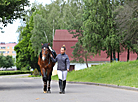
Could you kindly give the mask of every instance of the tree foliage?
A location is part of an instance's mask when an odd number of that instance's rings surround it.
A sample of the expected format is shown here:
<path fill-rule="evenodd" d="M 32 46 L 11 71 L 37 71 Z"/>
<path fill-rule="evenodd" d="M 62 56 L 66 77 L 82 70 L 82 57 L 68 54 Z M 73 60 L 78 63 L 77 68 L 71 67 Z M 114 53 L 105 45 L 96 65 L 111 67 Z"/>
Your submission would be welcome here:
<path fill-rule="evenodd" d="M 12 23 L 14 19 L 21 18 L 26 14 L 26 12 L 24 8 L 26 7 L 24 6 L 29 6 L 29 1 L 27 0 L 13 0 L 15 1 L 11 0 L 0 0 L 0 23 L 1 21 L 4 25 L 5 27 L 8 23 Z"/>
<path fill-rule="evenodd" d="M 121 45 L 127 49 L 128 49 L 128 54 L 130 49 L 131 50 L 137 53 L 138 54 L 137 46 L 138 42 L 138 2 L 137 0 L 133 0 L 129 1 L 129 0 L 125 2 L 124 5 L 117 6 L 119 7 L 114 11 L 118 13 L 117 14 L 115 20 L 117 24 L 118 28 L 117 31 L 118 29 L 118 35 L 121 39 L 120 40 Z M 129 53 L 128 55 L 128 61 L 129 59 Z"/>
<path fill-rule="evenodd" d="M 30 21 L 26 23 L 26 26 L 21 33 L 22 37 L 22 40 L 20 41 L 19 42 L 15 47 L 14 49 L 16 52 L 17 53 L 16 58 L 16 65 L 18 69 L 30 67 L 35 68 L 33 69 L 37 68 L 39 69 L 37 62 L 37 58 L 38 59 L 36 55 L 35 57 L 34 51 L 32 47 L 32 43 L 31 43 L 30 39 L 32 35 L 31 32 L 33 28 L 33 16 L 31 16 L 30 19 Z"/>
<path fill-rule="evenodd" d="M 83 16 L 84 18 L 83 27 L 84 31 L 84 35 L 83 42 L 84 40 L 83 46 L 85 46 L 88 51 L 96 54 L 101 52 L 101 50 L 106 51 L 108 56 L 112 55 L 112 52 L 114 48 L 115 50 L 118 45 L 120 43 L 116 41 L 118 41 L 115 33 L 116 32 L 115 27 L 114 17 L 113 12 L 114 6 L 112 6 L 117 4 L 113 1 L 115 0 L 109 1 L 111 0 L 96 0 L 90 1 L 84 0 L 85 5 L 84 8 L 84 12 Z M 112 58 L 111 59 L 112 61 Z"/>
<path fill-rule="evenodd" d="M 126 49 L 131 48 L 129 49 L 138 54 L 138 46 L 137 48 L 138 42 L 137 34 L 138 22 L 138 18 L 137 1 L 135 0 L 83 0 L 83 4 L 81 0 L 66 0 L 68 1 L 60 0 L 56 0 L 51 3 L 44 6 L 42 4 L 38 4 L 34 3 L 32 7 L 29 11 L 29 15 L 23 16 L 26 20 L 25 25 L 20 27 L 18 30 L 20 34 L 19 38 L 19 42 L 15 48 L 17 55 L 16 64 L 18 68 L 22 68 L 28 66 L 34 68 L 38 68 L 37 63 L 37 59 L 41 49 L 41 43 L 50 43 L 52 47 L 53 37 L 56 29 L 67 29 L 71 33 L 72 29 L 76 31 L 73 35 L 73 37 L 77 37 L 78 41 L 74 47 L 73 56 L 74 60 L 81 62 L 86 62 L 86 65 L 88 65 L 87 61 L 90 57 L 92 55 L 100 54 L 101 51 L 106 51 L 108 58 L 110 55 L 111 62 L 113 58 L 116 59 L 115 53 L 118 52 L 118 60 L 119 58 L 119 53 L 124 51 L 123 48 L 124 46 Z"/>
<path fill-rule="evenodd" d="M 10 68 L 10 67 L 14 66 L 14 61 L 12 57 L 12 56 L 7 55 L 9 56 L 3 56 L 3 54 L 1 54 L 0 57 L 0 67 L 6 68 Z"/>

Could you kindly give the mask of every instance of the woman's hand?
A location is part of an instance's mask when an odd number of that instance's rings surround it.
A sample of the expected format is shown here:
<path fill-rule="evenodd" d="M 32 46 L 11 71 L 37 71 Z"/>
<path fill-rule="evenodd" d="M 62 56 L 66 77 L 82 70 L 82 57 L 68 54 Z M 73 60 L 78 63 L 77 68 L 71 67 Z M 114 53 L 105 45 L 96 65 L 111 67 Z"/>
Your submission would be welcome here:
<path fill-rule="evenodd" d="M 66 70 L 69 72 L 69 69 Z"/>
<path fill-rule="evenodd" d="M 50 56 L 51 57 L 53 57 L 51 53 Z"/>

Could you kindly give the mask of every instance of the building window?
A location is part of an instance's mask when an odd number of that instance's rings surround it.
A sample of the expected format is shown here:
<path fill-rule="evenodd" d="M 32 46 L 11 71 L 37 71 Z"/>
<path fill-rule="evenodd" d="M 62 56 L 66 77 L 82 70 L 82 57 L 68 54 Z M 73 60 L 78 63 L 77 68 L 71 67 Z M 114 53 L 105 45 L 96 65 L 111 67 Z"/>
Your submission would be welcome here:
<path fill-rule="evenodd" d="M 11 48 L 14 49 L 14 47 Z"/>
<path fill-rule="evenodd" d="M 14 58 L 16 58 L 16 56 L 11 56 Z"/>
<path fill-rule="evenodd" d="M 9 49 L 9 46 L 6 48 Z"/>
<path fill-rule="evenodd" d="M 9 54 L 9 51 L 6 52 Z"/>
<path fill-rule="evenodd" d="M 0 47 L 0 49 L 6 49 L 6 47 Z"/>
<path fill-rule="evenodd" d="M 0 53 L 4 53 L 3 54 L 7 52 L 5 51 L 0 51 Z"/>
<path fill-rule="evenodd" d="M 2 47 L 2 49 L 6 49 L 6 47 Z"/>
<path fill-rule="evenodd" d="M 12 51 L 13 54 L 16 54 L 16 51 Z"/>

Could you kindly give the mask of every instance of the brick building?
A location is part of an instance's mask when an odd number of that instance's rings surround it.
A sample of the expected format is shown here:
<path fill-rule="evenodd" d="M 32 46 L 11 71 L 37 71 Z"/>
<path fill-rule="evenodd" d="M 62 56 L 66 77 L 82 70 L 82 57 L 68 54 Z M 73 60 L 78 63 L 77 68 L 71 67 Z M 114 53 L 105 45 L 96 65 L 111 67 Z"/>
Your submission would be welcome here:
<path fill-rule="evenodd" d="M 66 51 L 67 56 L 68 55 L 70 60 L 73 60 L 72 56 L 73 48 L 70 48 L 73 46 L 77 43 L 78 39 L 76 38 L 72 38 L 73 36 L 73 34 L 68 34 L 70 33 L 66 30 L 57 30 L 56 29 L 54 38 L 53 43 L 53 48 L 56 52 L 58 55 L 60 52 L 60 48 L 64 45 L 65 45 L 67 50 Z"/>
<path fill-rule="evenodd" d="M 78 40 L 77 38 L 71 38 L 74 36 L 67 31 L 69 30 L 57 30 L 56 29 L 54 38 L 53 43 L 53 48 L 57 53 L 58 54 L 60 53 L 60 49 L 62 45 L 66 45 L 67 50 L 66 53 L 69 57 L 70 60 L 73 60 L 72 56 L 74 55 L 72 55 L 73 49 L 71 47 L 75 45 Z M 107 58 L 107 56 L 106 51 L 101 51 L 101 55 L 98 55 L 98 53 L 95 57 L 91 56 L 91 59 L 88 61 L 110 61 L 110 58 Z M 120 61 L 127 61 L 127 51 L 123 51 L 125 52 L 120 53 Z M 136 60 L 137 56 L 137 54 L 132 52 L 131 50 L 130 55 L 130 60 Z M 117 52 L 116 54 L 116 59 L 117 57 Z"/>

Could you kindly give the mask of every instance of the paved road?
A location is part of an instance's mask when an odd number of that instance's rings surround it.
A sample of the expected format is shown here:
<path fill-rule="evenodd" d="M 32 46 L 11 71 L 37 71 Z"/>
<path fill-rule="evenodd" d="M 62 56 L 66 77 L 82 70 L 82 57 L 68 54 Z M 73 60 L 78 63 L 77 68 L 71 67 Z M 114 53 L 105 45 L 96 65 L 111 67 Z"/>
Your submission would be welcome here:
<path fill-rule="evenodd" d="M 54 81 L 52 81 L 52 93 L 50 94 L 46 94 L 42 93 L 42 89 L 43 85 L 42 80 L 39 78 L 33 79 L 35 78 L 18 78 L 10 77 L 12 78 L 5 77 L 4 78 L 0 78 L 0 102 L 138 102 L 138 92 L 136 91 L 132 91 L 119 89 L 104 87 L 100 86 L 88 85 L 70 84 L 67 84 L 66 94 L 64 96 L 63 94 L 61 95 L 57 92 L 59 92 L 58 83 Z"/>

